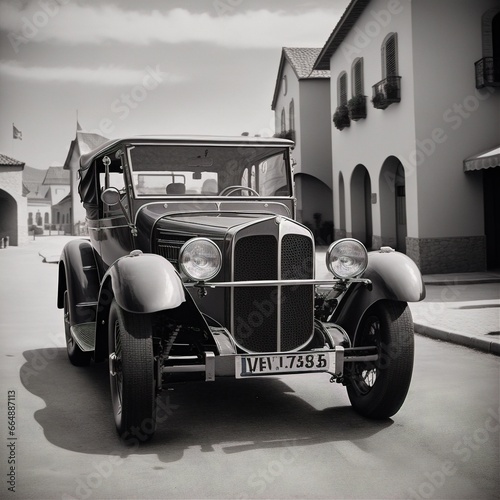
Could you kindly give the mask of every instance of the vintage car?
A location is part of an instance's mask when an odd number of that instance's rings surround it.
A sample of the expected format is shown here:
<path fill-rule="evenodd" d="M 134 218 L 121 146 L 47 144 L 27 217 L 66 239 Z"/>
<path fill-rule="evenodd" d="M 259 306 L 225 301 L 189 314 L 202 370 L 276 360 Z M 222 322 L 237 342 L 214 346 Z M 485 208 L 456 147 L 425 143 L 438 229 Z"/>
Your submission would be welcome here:
<path fill-rule="evenodd" d="M 212 381 L 219 377 L 246 378 L 320 372 L 346 387 L 352 405 L 361 415 L 376 419 L 392 417 L 406 399 L 413 370 L 414 335 L 412 318 L 407 303 L 424 299 L 425 290 L 419 270 L 410 258 L 387 247 L 368 253 L 363 244 L 351 237 L 332 242 L 326 253 L 326 265 L 332 276 L 327 279 L 315 280 L 315 243 L 312 231 L 295 220 L 296 205 L 291 157 L 292 141 L 278 138 L 154 136 L 112 140 L 80 158 L 79 193 L 87 214 L 89 239 L 74 239 L 65 246 L 60 259 L 57 306 L 63 309 L 68 358 L 76 367 L 106 361 L 109 365 L 112 406 L 119 436 L 139 427 L 149 439 L 155 430 L 157 398 L 161 391 L 175 382 L 197 379 Z"/>

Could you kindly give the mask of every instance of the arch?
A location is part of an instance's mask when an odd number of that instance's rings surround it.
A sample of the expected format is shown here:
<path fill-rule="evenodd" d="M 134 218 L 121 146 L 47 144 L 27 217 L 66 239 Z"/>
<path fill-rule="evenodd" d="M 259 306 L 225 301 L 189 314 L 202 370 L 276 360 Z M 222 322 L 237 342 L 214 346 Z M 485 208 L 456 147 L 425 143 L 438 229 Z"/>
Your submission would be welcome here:
<path fill-rule="evenodd" d="M 372 238 L 373 234 L 372 223 L 371 190 L 371 182 L 369 173 L 364 165 L 358 164 L 355 168 L 352 175 L 350 187 L 351 197 L 351 226 L 352 236 L 360 240 L 369 250 L 372 246 Z"/>
<path fill-rule="evenodd" d="M 407 224 L 405 174 L 404 168 L 400 160 L 394 156 L 388 156 L 384 162 L 380 171 L 379 184 L 381 235 L 382 245 L 387 245 L 395 248 L 399 251 L 405 253 L 406 249 Z"/>
<path fill-rule="evenodd" d="M 496 50 L 500 49 L 498 46 L 499 40 L 499 34 L 498 32 L 500 20 L 500 8 L 493 8 L 485 12 L 481 18 L 482 28 L 482 51 L 483 57 L 494 57 Z M 496 54 L 499 58 L 500 54 Z"/>
<path fill-rule="evenodd" d="M 333 193 L 329 186 L 316 177 L 309 174 L 301 173 L 295 175 L 295 180 L 297 196 L 298 219 L 312 230 L 315 235 L 317 244 L 326 244 L 332 241 L 333 237 Z"/>
<path fill-rule="evenodd" d="M 346 236 L 346 216 L 345 195 L 345 191 L 344 178 L 342 172 L 339 172 L 339 225 L 337 233 L 337 238 L 342 238 Z"/>
<path fill-rule="evenodd" d="M 16 200 L 8 193 L 0 188 L 0 238 L 9 237 L 9 245 L 18 245 L 18 206 Z"/>
<path fill-rule="evenodd" d="M 337 96 L 338 106 L 346 105 L 347 103 L 347 73 L 344 71 L 339 74 L 337 81 Z"/>

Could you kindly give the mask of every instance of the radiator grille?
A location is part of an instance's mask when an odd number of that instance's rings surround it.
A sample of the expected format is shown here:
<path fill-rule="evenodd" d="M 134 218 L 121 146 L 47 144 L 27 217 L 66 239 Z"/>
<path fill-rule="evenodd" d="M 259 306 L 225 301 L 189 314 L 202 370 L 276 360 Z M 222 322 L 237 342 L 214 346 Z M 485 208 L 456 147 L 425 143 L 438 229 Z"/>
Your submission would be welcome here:
<path fill-rule="evenodd" d="M 281 286 L 281 301 L 279 298 L 278 287 L 260 287 L 234 288 L 234 336 L 240 346 L 253 352 L 287 351 L 292 350 L 306 343 L 313 333 L 313 321 L 314 293 L 313 286 Z M 305 279 L 313 277 L 313 245 L 311 239 L 306 236 L 286 233 L 281 240 L 281 273 L 278 273 L 278 265 L 279 248 L 277 239 L 273 236 L 268 235 L 246 236 L 237 241 L 234 253 L 234 277 L 235 281 L 248 280 L 289 279 Z M 280 323 L 281 334 L 278 340 L 278 322 Z M 278 319 L 281 311 L 281 320 Z"/>
<path fill-rule="evenodd" d="M 281 315 L 281 351 L 288 351 L 304 344 L 309 339 L 313 329 L 314 289 L 312 285 L 302 286 L 282 286 Z M 313 279 L 313 249 L 312 242 L 309 238 L 297 235 L 287 234 L 282 239 L 281 259 L 282 279 Z"/>

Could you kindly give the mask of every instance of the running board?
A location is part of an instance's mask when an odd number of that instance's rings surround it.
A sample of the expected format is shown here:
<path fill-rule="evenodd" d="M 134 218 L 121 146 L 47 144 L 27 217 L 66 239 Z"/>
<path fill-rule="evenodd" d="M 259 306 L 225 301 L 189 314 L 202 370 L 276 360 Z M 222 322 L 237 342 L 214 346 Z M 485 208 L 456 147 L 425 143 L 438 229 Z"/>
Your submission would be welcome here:
<path fill-rule="evenodd" d="M 70 328 L 72 336 L 80 349 L 85 352 L 90 352 L 95 350 L 95 322 L 88 323 L 83 323 L 75 325 Z"/>

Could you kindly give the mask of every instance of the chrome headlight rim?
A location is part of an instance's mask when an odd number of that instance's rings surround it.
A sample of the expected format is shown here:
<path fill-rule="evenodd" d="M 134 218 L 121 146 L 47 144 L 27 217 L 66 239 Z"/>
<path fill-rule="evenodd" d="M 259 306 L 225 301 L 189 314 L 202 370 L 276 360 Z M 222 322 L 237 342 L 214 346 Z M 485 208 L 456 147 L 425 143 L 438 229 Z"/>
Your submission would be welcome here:
<path fill-rule="evenodd" d="M 179 259 L 178 257 L 179 268 L 184 275 L 190 280 L 198 282 L 204 282 L 213 279 L 220 271 L 222 267 L 222 254 L 220 249 L 214 241 L 209 238 L 203 237 L 194 237 L 184 243 L 179 252 Z M 212 271 L 206 274 L 198 275 L 192 273 L 192 269 L 188 267 L 183 258 L 191 246 L 199 243 L 206 244 L 210 246 L 211 249 L 215 250 L 216 260 L 216 264 L 213 268 Z"/>
<path fill-rule="evenodd" d="M 329 271 L 338 279 L 351 279 L 356 278 L 362 275 L 366 269 L 368 262 L 368 253 L 363 243 L 354 238 L 342 238 L 332 243 L 329 247 L 326 253 L 326 265 Z M 353 250 L 360 253 L 354 257 L 359 261 L 352 272 L 339 273 L 339 266 L 334 264 L 338 263 L 339 258 L 342 254 L 341 249 L 351 247 L 351 251 L 347 253 L 348 258 L 352 258 Z"/>

